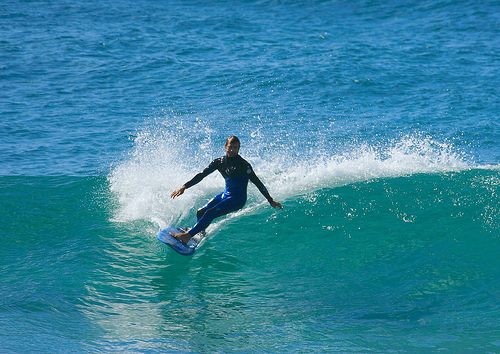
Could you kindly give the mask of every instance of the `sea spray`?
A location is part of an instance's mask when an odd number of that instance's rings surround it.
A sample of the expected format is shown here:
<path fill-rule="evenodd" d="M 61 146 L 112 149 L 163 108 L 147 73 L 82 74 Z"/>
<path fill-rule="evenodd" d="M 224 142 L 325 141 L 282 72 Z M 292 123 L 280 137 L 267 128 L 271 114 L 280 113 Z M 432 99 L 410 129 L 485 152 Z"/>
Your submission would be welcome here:
<path fill-rule="evenodd" d="M 268 150 L 260 138 L 255 144 L 250 136 L 248 141 L 243 140 L 240 154 L 250 162 L 275 199 L 286 204 L 286 200 L 324 188 L 333 188 L 358 182 L 381 178 L 406 176 L 418 173 L 433 173 L 466 169 L 469 165 L 464 155 L 456 151 L 451 144 L 415 134 L 382 144 L 372 145 L 362 144 L 329 150 L 320 149 L 298 154 L 294 149 Z M 194 211 L 223 189 L 223 180 L 216 172 L 175 200 L 170 199 L 170 193 L 203 169 L 215 158 L 223 154 L 224 136 L 214 137 L 214 130 L 207 129 L 198 136 L 192 137 L 185 133 L 174 133 L 171 126 L 146 130 L 137 135 L 133 152 L 113 169 L 109 177 L 110 188 L 118 201 L 117 209 L 114 217 L 115 221 L 145 220 L 161 227 L 194 222 Z M 257 189 L 249 185 L 249 207 L 261 203 L 262 199 Z"/>

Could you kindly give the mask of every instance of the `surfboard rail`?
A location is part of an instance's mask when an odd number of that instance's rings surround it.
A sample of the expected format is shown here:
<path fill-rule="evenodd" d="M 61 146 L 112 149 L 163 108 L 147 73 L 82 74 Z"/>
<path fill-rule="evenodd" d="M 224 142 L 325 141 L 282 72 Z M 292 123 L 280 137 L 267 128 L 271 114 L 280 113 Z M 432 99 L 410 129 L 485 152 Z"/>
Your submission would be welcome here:
<path fill-rule="evenodd" d="M 185 244 L 176 238 L 169 233 L 182 233 L 186 231 L 178 227 L 169 227 L 162 230 L 158 233 L 158 239 L 162 242 L 170 246 L 173 250 L 182 255 L 189 256 L 193 254 L 200 243 L 200 240 L 196 237 L 191 238 L 187 244 Z"/>

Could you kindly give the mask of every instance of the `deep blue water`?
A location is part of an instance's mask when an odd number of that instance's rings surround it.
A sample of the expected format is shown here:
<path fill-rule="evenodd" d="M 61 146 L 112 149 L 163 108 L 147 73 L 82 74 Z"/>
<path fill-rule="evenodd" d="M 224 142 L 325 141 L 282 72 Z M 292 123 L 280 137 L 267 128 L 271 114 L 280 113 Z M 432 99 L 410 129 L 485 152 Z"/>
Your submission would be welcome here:
<path fill-rule="evenodd" d="M 493 1 L 433 1 L 385 3 L 374 1 L 116 1 L 5 1 L 0 4 L 0 231 L 0 352 L 398 352 L 500 352 L 500 216 L 500 130 L 499 115 L 500 3 Z M 241 152 L 285 210 L 272 210 L 254 186 L 249 186 L 249 201 L 244 209 L 209 226 L 207 238 L 193 257 L 179 256 L 155 238 L 159 229 L 171 225 L 190 226 L 195 220 L 195 210 L 223 188 L 223 178 L 214 174 L 173 201 L 169 194 L 222 154 L 224 141 L 230 134 L 241 137 Z"/>

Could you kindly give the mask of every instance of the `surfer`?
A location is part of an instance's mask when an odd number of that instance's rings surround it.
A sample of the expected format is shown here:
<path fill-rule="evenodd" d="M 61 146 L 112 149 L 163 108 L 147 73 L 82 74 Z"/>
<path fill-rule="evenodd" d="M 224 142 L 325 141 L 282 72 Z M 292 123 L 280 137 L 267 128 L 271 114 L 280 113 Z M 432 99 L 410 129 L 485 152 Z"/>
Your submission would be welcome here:
<path fill-rule="evenodd" d="M 268 201 L 273 208 L 278 208 L 283 209 L 282 205 L 278 202 L 274 201 L 266 188 L 254 172 L 251 165 L 239 155 L 240 141 L 236 136 L 231 136 L 226 140 L 225 147 L 226 155 L 211 162 L 209 166 L 195 176 L 188 182 L 171 194 L 171 198 L 175 198 L 183 194 L 185 190 L 193 186 L 198 183 L 204 178 L 216 170 L 220 172 L 225 180 L 225 191 L 216 196 L 204 206 L 197 211 L 197 222 L 191 229 L 184 233 L 170 234 L 186 244 L 193 236 L 202 231 L 216 218 L 241 209 L 245 204 L 247 199 L 247 188 L 249 179 L 255 185 Z"/>

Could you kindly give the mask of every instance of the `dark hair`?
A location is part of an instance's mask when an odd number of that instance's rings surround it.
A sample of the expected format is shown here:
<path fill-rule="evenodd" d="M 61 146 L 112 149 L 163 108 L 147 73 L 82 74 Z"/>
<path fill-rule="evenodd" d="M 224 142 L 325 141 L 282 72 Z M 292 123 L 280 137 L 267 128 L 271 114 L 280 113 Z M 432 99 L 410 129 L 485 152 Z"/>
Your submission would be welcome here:
<path fill-rule="evenodd" d="M 241 145 L 239 138 L 235 136 L 230 136 L 226 141 L 225 146 L 227 146 L 232 142 L 239 143 L 237 144 Z"/>

